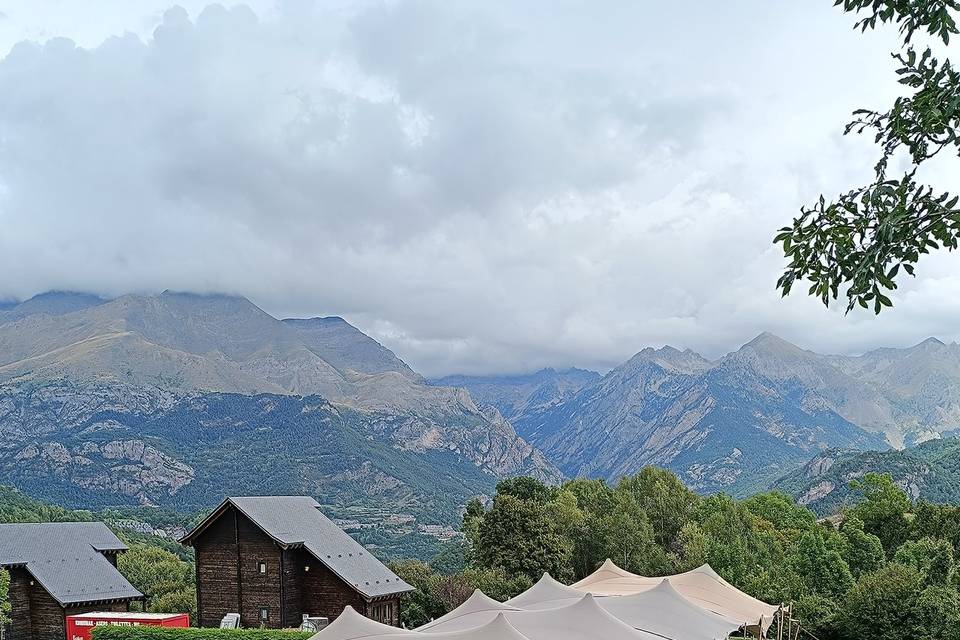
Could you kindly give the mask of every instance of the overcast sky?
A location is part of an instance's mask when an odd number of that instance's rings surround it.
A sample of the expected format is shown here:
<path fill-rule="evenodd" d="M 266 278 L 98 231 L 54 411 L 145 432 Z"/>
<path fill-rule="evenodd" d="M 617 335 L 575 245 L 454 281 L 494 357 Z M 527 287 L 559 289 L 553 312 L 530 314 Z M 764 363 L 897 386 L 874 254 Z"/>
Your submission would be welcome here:
<path fill-rule="evenodd" d="M 545 366 L 609 368 L 647 345 L 673 344 L 717 357 L 765 329 L 819 351 L 853 353 L 877 346 L 903 346 L 933 335 L 960 340 L 960 254 L 929 257 L 895 297 L 896 308 L 883 316 L 828 310 L 798 294 L 783 302 L 773 287 L 784 261 L 769 240 L 808 201 L 866 182 L 877 153 L 867 140 L 841 136 L 849 112 L 860 106 L 886 107 L 898 90 L 889 53 L 898 43 L 891 31 L 860 35 L 830 0 L 637 1 L 323 1 L 171 4 L 157 0 L 0 0 L 0 297 L 23 298 L 47 289 L 86 290 L 108 295 L 169 289 L 242 293 L 276 316 L 341 315 L 386 344 L 424 374 L 526 371 Z M 958 189 L 958 163 L 950 159 L 927 172 L 943 188 Z"/>

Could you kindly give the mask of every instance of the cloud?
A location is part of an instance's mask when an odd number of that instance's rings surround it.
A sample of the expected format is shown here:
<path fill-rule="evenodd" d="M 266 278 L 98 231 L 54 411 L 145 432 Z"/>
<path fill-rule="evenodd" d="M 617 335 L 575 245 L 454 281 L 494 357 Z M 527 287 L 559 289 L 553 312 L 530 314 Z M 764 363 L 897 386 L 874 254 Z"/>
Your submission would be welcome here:
<path fill-rule="evenodd" d="M 767 328 L 812 348 L 845 351 L 916 340 L 929 333 L 955 338 L 956 304 L 944 297 L 960 287 L 956 260 L 937 256 L 903 292 L 900 308 L 880 319 L 825 310 L 803 297 L 780 301 L 772 287 L 782 263 L 769 239 L 806 202 L 865 180 L 875 155 L 867 142 L 840 136 L 847 114 L 857 106 L 886 104 L 896 87 L 887 51 L 895 44 L 889 33 L 854 35 L 848 19 L 830 8 L 759 0 L 734 4 L 543 1 L 512 3 L 414 1 L 317 3 L 302 0 L 269 7 L 172 8 L 98 44 L 41 38 L 15 45 L 0 68 L 0 298 L 69 287 L 106 294 L 173 289 L 242 293 L 276 315 L 340 314 L 370 332 L 425 374 L 526 370 L 545 365 L 611 367 L 646 345 L 670 343 L 717 355 Z M 96 3 L 85 3 L 87 23 L 96 23 Z"/>

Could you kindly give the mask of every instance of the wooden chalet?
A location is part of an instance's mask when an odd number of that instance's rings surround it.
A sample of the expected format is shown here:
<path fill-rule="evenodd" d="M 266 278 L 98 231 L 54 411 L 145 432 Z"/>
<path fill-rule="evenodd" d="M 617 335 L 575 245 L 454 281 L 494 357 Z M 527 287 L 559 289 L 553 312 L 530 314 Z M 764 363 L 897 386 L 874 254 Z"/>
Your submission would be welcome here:
<path fill-rule="evenodd" d="M 387 624 L 398 625 L 400 597 L 413 589 L 324 515 L 316 501 L 308 497 L 229 497 L 180 542 L 194 547 L 196 553 L 198 625 L 208 627 L 218 626 L 226 613 L 238 613 L 244 627 L 286 628 L 298 626 L 304 616 L 323 616 L 333 620 L 349 605 L 366 616 Z"/>
<path fill-rule="evenodd" d="M 49 523 L 0 524 L 0 566 L 10 573 L 9 599 L 11 606 L 11 622 L 5 633 L 5 640 L 66 640 L 66 616 L 95 611 L 128 611 L 130 602 L 144 598 L 116 569 L 117 555 L 128 549 L 103 523 L 93 522 Z"/>

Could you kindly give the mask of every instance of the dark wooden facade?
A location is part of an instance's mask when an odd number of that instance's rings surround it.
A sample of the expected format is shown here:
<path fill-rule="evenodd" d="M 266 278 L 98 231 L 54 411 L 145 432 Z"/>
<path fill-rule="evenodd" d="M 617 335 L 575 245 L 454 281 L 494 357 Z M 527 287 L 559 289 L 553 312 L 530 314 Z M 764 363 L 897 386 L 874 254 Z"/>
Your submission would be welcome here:
<path fill-rule="evenodd" d="M 364 615 L 385 623 L 395 625 L 399 623 L 400 596 L 396 594 L 368 600 L 302 547 L 285 547 L 279 544 L 231 504 L 225 509 L 191 541 L 196 553 L 198 613 L 197 622 L 201 627 L 216 627 L 227 613 L 239 613 L 243 627 L 287 628 L 299 626 L 304 615 L 324 616 L 333 621 L 348 604 Z"/>
<path fill-rule="evenodd" d="M 63 606 L 38 583 L 24 567 L 10 567 L 9 571 L 10 575 L 9 601 L 11 606 L 10 618 L 11 622 L 5 631 L 4 640 L 66 640 L 66 616 L 84 613 L 105 611 L 120 612 L 129 610 L 129 600 L 80 603 Z"/>

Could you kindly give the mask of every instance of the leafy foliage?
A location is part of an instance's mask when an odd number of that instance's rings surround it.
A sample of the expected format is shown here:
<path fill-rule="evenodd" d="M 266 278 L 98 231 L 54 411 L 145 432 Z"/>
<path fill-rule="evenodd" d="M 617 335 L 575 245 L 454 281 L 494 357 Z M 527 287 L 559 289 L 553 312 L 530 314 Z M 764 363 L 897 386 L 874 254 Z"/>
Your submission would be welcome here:
<path fill-rule="evenodd" d="M 900 28 L 904 50 L 894 54 L 900 83 L 913 92 L 897 99 L 889 110 L 880 112 L 869 109 L 856 110 L 844 133 L 871 132 L 882 153 L 874 168 L 874 180 L 829 201 L 822 195 L 812 207 L 805 207 L 791 225 L 780 230 L 773 241 L 780 244 L 789 263 L 776 285 L 787 296 L 799 280 L 810 281 L 809 293 L 828 305 L 839 297 L 844 286 L 848 312 L 858 305 L 878 312 L 893 305 L 886 292 L 897 288 L 896 279 L 901 270 L 912 276 L 920 256 L 938 249 L 956 250 L 960 236 L 960 198 L 921 183 L 916 177 L 922 164 L 945 150 L 960 153 L 960 74 L 948 60 L 939 60 L 929 46 L 919 53 L 909 44 L 919 30 L 947 44 L 958 31 L 955 15 L 960 9 L 959 0 L 835 0 L 845 11 L 865 15 L 856 24 L 861 30 L 872 29 L 879 23 L 896 23 Z M 891 175 L 890 161 L 901 156 L 911 167 L 901 175 Z"/>
<path fill-rule="evenodd" d="M 94 627 L 92 634 L 93 640 L 307 640 L 315 633 L 286 630 L 251 629 L 184 628 L 137 626 L 115 626 L 104 625 Z"/>
<path fill-rule="evenodd" d="M 499 570 L 511 575 L 522 575 L 534 580 L 546 571 L 563 578 L 572 548 L 565 539 L 556 533 L 543 503 L 535 499 L 525 500 L 510 494 L 498 494 L 490 511 L 485 514 L 478 530 L 477 540 L 476 559 L 480 565 L 493 570 Z M 502 543 L 510 540 L 510 544 Z"/>
<path fill-rule="evenodd" d="M 840 539 L 841 543 L 840 552 L 846 562 L 854 578 L 858 578 L 863 575 L 879 569 L 885 563 L 885 555 L 882 543 L 878 537 L 864 531 L 864 523 L 855 516 L 851 515 L 845 519 L 840 528 Z"/>
<path fill-rule="evenodd" d="M 131 584 L 146 596 L 146 611 L 158 613 L 189 613 L 193 620 L 196 616 L 196 593 L 194 583 L 194 569 L 192 564 L 182 560 L 176 555 L 161 548 L 142 545 L 136 545 L 118 557 L 118 568 Z"/>
<path fill-rule="evenodd" d="M 933 586 L 944 586 L 950 583 L 954 568 L 954 547 L 945 540 L 926 537 L 918 540 L 909 540 L 899 547 L 894 555 L 894 561 L 915 568 L 920 574 L 925 584 Z"/>
<path fill-rule="evenodd" d="M 889 475 L 869 473 L 861 480 L 856 480 L 850 483 L 852 488 L 862 493 L 863 499 L 851 512 L 864 523 L 864 531 L 877 536 L 888 555 L 892 555 L 899 545 L 905 541 L 909 533 L 909 523 L 906 515 L 912 508 L 907 496 L 893 481 Z"/>
<path fill-rule="evenodd" d="M 812 530 L 802 533 L 795 552 L 791 558 L 795 570 L 800 578 L 811 587 L 812 595 L 836 599 L 842 597 L 853 585 L 854 581 L 849 566 L 838 551 L 827 548 L 826 535 L 823 531 Z"/>
<path fill-rule="evenodd" d="M 5 523 L 34 522 L 62 522 L 93 521 L 94 517 L 92 512 L 84 510 L 71 510 L 41 502 L 23 494 L 12 487 L 0 485 L 0 522 Z"/>
<path fill-rule="evenodd" d="M 916 569 L 892 562 L 878 571 L 862 576 L 847 596 L 839 617 L 839 623 L 845 637 L 854 638 L 873 638 L 877 640 L 901 640 L 912 635 L 907 632 L 915 627 L 914 609 L 921 590 L 922 578 Z"/>
<path fill-rule="evenodd" d="M 10 574 L 5 570 L 0 568 L 0 629 L 2 629 L 11 621 L 10 616 L 11 606 L 9 600 Z"/>

